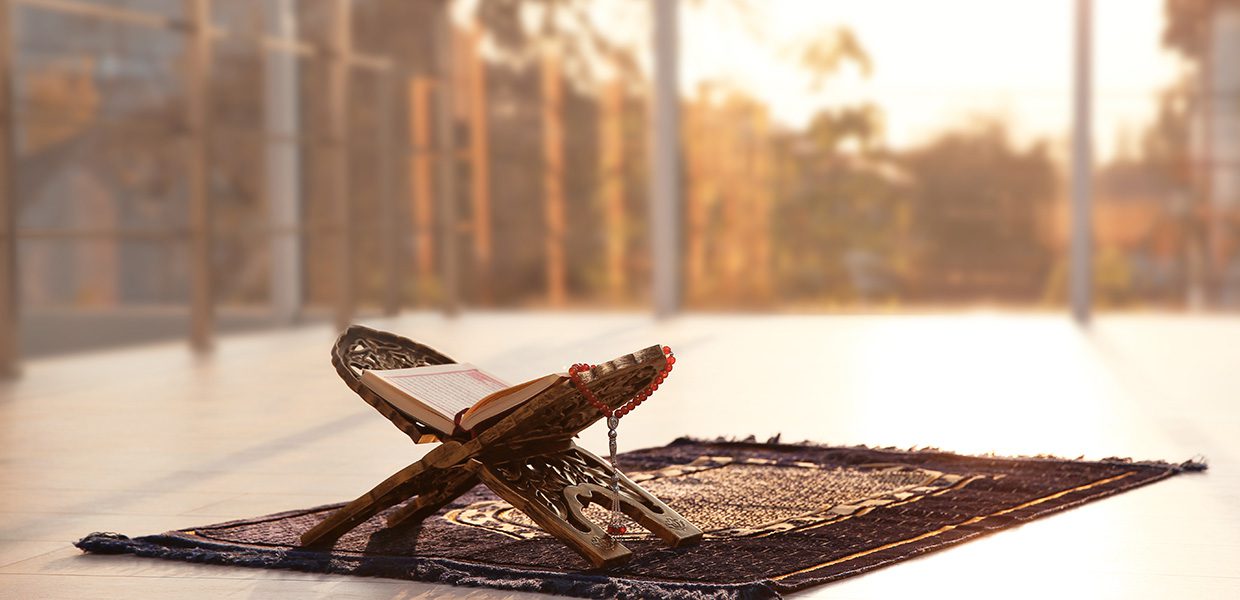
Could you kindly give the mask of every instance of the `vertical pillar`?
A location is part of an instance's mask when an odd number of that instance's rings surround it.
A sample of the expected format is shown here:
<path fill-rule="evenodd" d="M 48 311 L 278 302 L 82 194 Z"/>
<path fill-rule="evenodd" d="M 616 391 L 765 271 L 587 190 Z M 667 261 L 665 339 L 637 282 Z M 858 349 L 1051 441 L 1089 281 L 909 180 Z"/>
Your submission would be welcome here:
<path fill-rule="evenodd" d="M 651 0 L 654 26 L 653 51 L 655 66 L 652 108 L 652 132 L 650 211 L 652 239 L 653 291 L 655 314 L 662 317 L 670 316 L 679 310 L 681 299 L 681 257 L 680 226 L 682 207 L 680 175 L 681 164 L 679 101 L 678 44 L 678 0 Z"/>
<path fill-rule="evenodd" d="M 1193 219 L 1210 218 L 1207 211 L 1211 196 L 1211 139 L 1213 135 L 1211 116 L 1210 72 L 1214 63 L 1208 38 L 1208 18 L 1199 26 L 1204 40 L 1198 66 L 1194 92 L 1197 104 L 1192 116 L 1189 133 L 1194 199 Z M 1210 276 L 1209 229 L 1207 220 L 1199 232 L 1189 237 L 1185 250 L 1186 274 L 1186 305 L 1189 310 L 1199 310 L 1205 307 Z"/>
<path fill-rule="evenodd" d="M 706 297 L 706 227 L 711 193 L 717 183 L 711 168 L 710 159 L 717 148 L 719 131 L 723 128 L 713 127 L 710 120 L 709 101 L 703 88 L 699 88 L 697 99 L 690 104 L 686 120 L 685 159 L 689 176 L 686 186 L 687 196 L 685 200 L 687 228 L 686 233 L 686 292 L 691 300 L 695 301 Z"/>
<path fill-rule="evenodd" d="M 395 171 L 392 158 L 394 151 L 393 117 L 396 69 L 383 71 L 380 81 L 379 97 L 376 102 L 378 113 L 378 175 L 379 179 L 378 192 L 382 214 L 381 231 L 382 261 L 384 270 L 383 313 L 389 316 L 397 314 L 400 310 L 402 295 L 400 260 L 400 240 L 402 231 L 397 222 L 397 202 L 394 183 Z"/>
<path fill-rule="evenodd" d="M 1223 307 L 1240 306 L 1240 242 L 1233 230 L 1240 215 L 1240 7 L 1233 3 L 1215 2 L 1212 6 L 1208 24 L 1206 79 L 1206 104 L 1209 126 L 1207 156 L 1211 159 L 1208 168 L 1209 212 L 1210 218 L 1208 236 L 1210 264 L 1214 271 L 1211 278 L 1216 285 L 1216 302 Z"/>
<path fill-rule="evenodd" d="M 459 310 L 459 258 L 457 253 L 458 231 L 457 224 L 459 218 L 456 207 L 456 148 L 454 126 L 454 102 L 451 83 L 453 71 L 453 47 L 452 24 L 448 3 L 440 3 L 434 30 L 434 46 L 437 56 L 438 84 L 436 90 L 435 130 L 438 142 L 436 150 L 437 200 L 442 291 L 442 307 L 446 315 L 455 315 Z"/>
<path fill-rule="evenodd" d="M 475 259 L 479 294 L 483 304 L 493 301 L 490 282 L 493 257 L 489 156 L 489 122 L 487 110 L 486 64 L 480 54 L 480 35 L 476 27 L 469 30 L 466 47 L 468 54 L 466 65 L 468 72 L 471 186 Z"/>
<path fill-rule="evenodd" d="M 716 266 L 720 295 L 725 301 L 734 302 L 739 298 L 742 288 L 742 279 L 747 279 L 742 271 L 747 245 L 744 232 L 746 217 L 743 206 L 747 199 L 741 188 L 747 183 L 740 173 L 743 163 L 741 138 L 744 121 L 740 106 L 734 98 L 727 98 L 719 108 L 718 117 L 730 126 L 720 129 L 720 139 L 711 148 L 716 154 L 716 168 L 714 175 L 720 183 L 719 198 L 722 226 L 717 248 L 720 260 Z"/>
<path fill-rule="evenodd" d="M 18 372 L 19 353 L 18 330 L 20 297 L 18 283 L 17 248 L 16 145 L 15 141 L 16 131 L 12 106 L 15 45 L 12 25 L 13 11 L 9 0 L 0 0 L 0 378 L 14 377 Z"/>
<path fill-rule="evenodd" d="M 1091 72 L 1092 52 L 1091 45 L 1092 13 L 1091 0 L 1076 0 L 1073 96 L 1072 165 L 1071 182 L 1072 213 L 1070 273 L 1070 299 L 1072 315 L 1079 325 L 1087 325 L 1091 319 L 1092 299 L 1092 167 L 1092 77 Z"/>
<path fill-rule="evenodd" d="M 188 130 L 184 142 L 186 146 L 186 172 L 190 222 L 190 286 L 190 343 L 196 351 L 209 351 L 213 345 L 214 327 L 214 307 L 212 253 L 213 224 L 208 185 L 209 104 L 208 100 L 211 62 L 210 13 L 210 0 L 186 0 L 185 8 L 189 23 L 186 42 L 186 61 L 185 118 Z"/>
<path fill-rule="evenodd" d="M 621 80 L 615 79 L 606 83 L 602 90 L 600 134 L 600 184 L 605 210 L 606 244 L 606 269 L 609 295 L 612 302 L 618 304 L 628 295 L 625 262 L 625 254 L 628 236 L 625 214 L 624 141 L 624 87 Z"/>
<path fill-rule="evenodd" d="M 544 171 L 544 193 L 546 272 L 548 303 L 554 307 L 563 306 L 566 300 L 566 262 L 564 245 L 566 229 L 565 205 L 563 183 L 564 169 L 562 109 L 562 76 L 558 54 L 554 51 L 546 51 L 543 56 L 541 75 Z"/>
<path fill-rule="evenodd" d="M 751 238 L 754 246 L 752 255 L 755 293 L 760 301 L 768 301 L 774 297 L 774 283 L 771 276 L 773 267 L 772 234 L 771 228 L 773 205 L 775 198 L 773 191 L 773 175 L 768 113 L 763 105 L 755 103 L 751 105 L 753 124 L 753 132 L 750 140 L 752 160 L 749 179 L 751 183 L 754 214 L 752 223 L 753 229 Z"/>
<path fill-rule="evenodd" d="M 431 171 L 434 150 L 430 141 L 430 97 L 432 86 L 427 78 L 419 76 L 412 79 L 409 84 L 410 112 L 408 120 L 410 144 L 413 153 L 410 162 L 413 229 L 415 237 L 416 271 L 419 281 L 423 283 L 430 281 L 434 274 L 434 203 Z"/>
<path fill-rule="evenodd" d="M 326 149 L 329 180 L 329 193 L 334 209 L 334 250 L 336 265 L 334 323 L 337 329 L 345 329 L 353 319 L 355 300 L 353 273 L 353 221 L 349 199 L 350 186 L 349 157 L 348 96 L 350 68 L 352 6 L 350 0 L 333 0 L 328 44 L 329 48 L 326 83 L 327 132 Z"/>
<path fill-rule="evenodd" d="M 293 323 L 300 317 L 303 295 L 302 215 L 300 182 L 299 107 L 299 77 L 297 56 L 283 48 L 268 49 L 261 42 L 258 47 L 262 53 L 265 127 L 264 154 L 264 186 L 269 206 L 269 218 L 273 232 L 271 240 L 271 298 L 273 314 L 279 323 Z M 296 40 L 297 24 L 293 0 L 276 0 L 269 18 L 274 25 L 274 35 L 283 40 Z"/>

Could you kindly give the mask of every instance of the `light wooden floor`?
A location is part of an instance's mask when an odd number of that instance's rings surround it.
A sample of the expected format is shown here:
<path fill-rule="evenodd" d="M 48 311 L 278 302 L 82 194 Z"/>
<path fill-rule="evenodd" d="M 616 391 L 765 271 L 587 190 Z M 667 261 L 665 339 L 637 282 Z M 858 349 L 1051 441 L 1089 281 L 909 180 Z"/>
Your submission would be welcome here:
<path fill-rule="evenodd" d="M 945 316 L 687 316 L 659 323 L 641 315 L 469 314 L 456 320 L 420 314 L 370 324 L 400 332 L 517 381 L 580 361 L 599 361 L 653 343 L 670 343 L 681 360 L 657 396 L 623 421 L 622 448 L 660 445 L 684 433 L 703 437 L 783 434 L 783 440 L 901 446 L 935 446 L 959 451 L 1182 460 L 1201 453 L 1211 460 L 1209 473 L 1176 478 L 854 579 L 810 591 L 802 596 L 849 598 L 937 597 L 1240 598 L 1240 318 L 1145 316 L 1104 317 L 1085 335 L 1057 315 L 962 314 Z M 326 358 L 334 334 L 324 327 L 223 338 L 213 359 L 196 360 L 179 344 L 29 362 L 23 379 L 4 387 L 0 396 L 0 596 L 7 598 L 300 598 L 320 596 L 365 598 L 526 597 L 514 594 L 397 581 L 193 565 L 148 559 L 82 555 L 69 544 L 89 531 L 110 530 L 137 535 L 352 498 L 424 452 L 339 384 Z M 601 452 L 606 433 L 595 427 L 583 435 L 586 446 Z"/>

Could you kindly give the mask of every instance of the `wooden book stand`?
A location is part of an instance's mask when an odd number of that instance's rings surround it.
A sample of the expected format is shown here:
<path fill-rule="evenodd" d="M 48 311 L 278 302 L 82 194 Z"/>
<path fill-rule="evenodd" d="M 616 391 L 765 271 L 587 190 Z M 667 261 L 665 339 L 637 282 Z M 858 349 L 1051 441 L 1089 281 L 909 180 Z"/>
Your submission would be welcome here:
<path fill-rule="evenodd" d="M 353 325 L 339 338 L 332 351 L 332 363 L 350 388 L 419 444 L 437 440 L 443 442 L 417 462 L 397 472 L 302 535 L 300 539 L 303 546 L 328 544 L 385 509 L 407 502 L 387 515 L 387 527 L 419 521 L 481 482 L 599 568 L 625 563 L 632 553 L 582 513 L 590 501 L 610 508 L 612 499 L 609 483 L 612 470 L 608 462 L 577 446 L 571 439 L 603 416 L 568 382 L 562 382 L 523 404 L 497 422 L 470 437 L 451 437 L 412 419 L 359 382 L 363 369 L 390 369 L 452 363 L 450 358 L 428 347 L 397 335 Z M 655 346 L 599 365 L 582 375 L 582 381 L 606 404 L 616 408 L 650 384 L 667 360 L 659 347 Z M 702 531 L 621 473 L 621 511 L 674 547 L 700 541 Z"/>

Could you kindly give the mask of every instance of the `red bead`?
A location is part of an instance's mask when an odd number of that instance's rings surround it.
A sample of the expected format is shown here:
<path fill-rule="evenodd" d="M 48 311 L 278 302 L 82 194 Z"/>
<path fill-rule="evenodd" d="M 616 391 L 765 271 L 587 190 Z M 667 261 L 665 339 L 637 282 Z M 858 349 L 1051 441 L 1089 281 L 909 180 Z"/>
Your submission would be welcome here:
<path fill-rule="evenodd" d="M 617 407 L 611 407 L 598 400 L 597 396 L 582 381 L 579 374 L 591 370 L 595 367 L 585 363 L 574 363 L 569 369 L 570 379 L 577 390 L 588 402 L 592 406 L 605 416 L 618 418 L 627 414 L 650 397 L 658 388 L 672 369 L 675 359 L 671 352 L 670 347 L 664 345 L 663 350 L 667 359 L 666 363 L 663 369 L 659 371 L 648 386 L 638 392 L 626 402 Z"/>

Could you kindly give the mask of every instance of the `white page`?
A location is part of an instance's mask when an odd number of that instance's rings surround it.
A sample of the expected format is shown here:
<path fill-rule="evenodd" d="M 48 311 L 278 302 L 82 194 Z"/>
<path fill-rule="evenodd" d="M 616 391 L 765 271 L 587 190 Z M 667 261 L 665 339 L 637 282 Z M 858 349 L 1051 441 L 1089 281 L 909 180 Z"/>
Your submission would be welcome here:
<path fill-rule="evenodd" d="M 376 375 L 413 397 L 447 415 L 454 416 L 459 412 L 470 407 L 479 400 L 494 392 L 508 388 L 508 384 L 468 363 L 439 365 L 406 369 L 373 371 Z"/>

